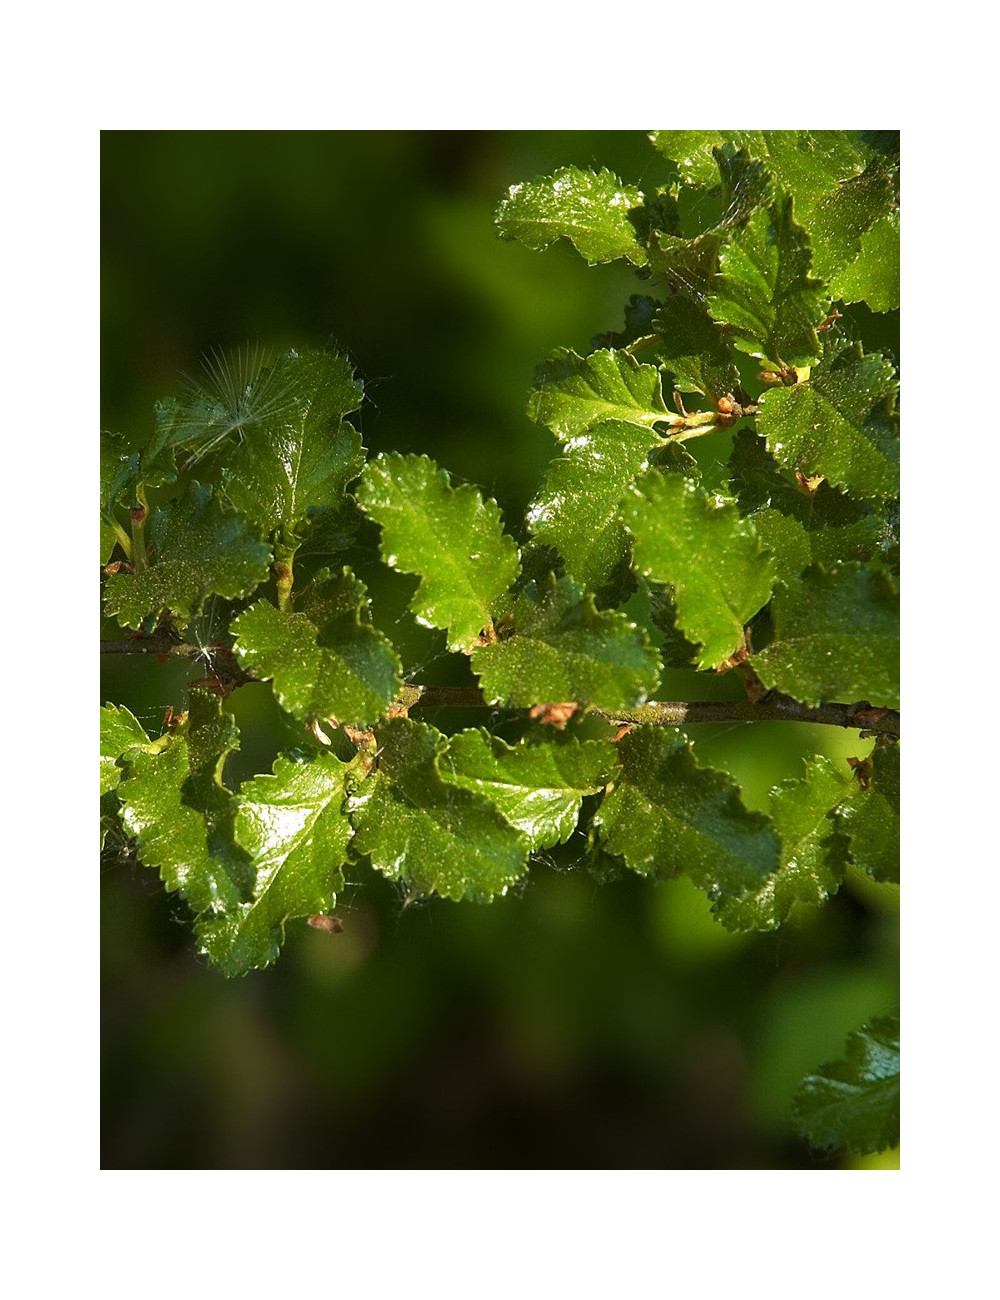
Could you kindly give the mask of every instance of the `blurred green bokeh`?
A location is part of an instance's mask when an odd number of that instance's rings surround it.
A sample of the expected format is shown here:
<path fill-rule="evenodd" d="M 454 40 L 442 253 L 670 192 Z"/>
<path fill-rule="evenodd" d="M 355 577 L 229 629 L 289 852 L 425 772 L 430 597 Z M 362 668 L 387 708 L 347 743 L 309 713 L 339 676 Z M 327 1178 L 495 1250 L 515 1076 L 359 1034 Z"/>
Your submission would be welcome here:
<path fill-rule="evenodd" d="M 898 891 L 853 878 L 823 910 L 802 909 L 777 935 L 731 936 L 711 920 L 707 900 L 683 880 L 659 885 L 630 878 L 600 885 L 576 870 L 584 845 L 572 842 L 537 865 L 521 891 L 486 908 L 437 902 L 408 906 L 396 888 L 360 867 L 342 900 L 345 931 L 333 937 L 294 923 L 278 966 L 230 984 L 197 959 L 185 907 L 166 894 L 154 873 L 129 860 L 103 862 L 103 1167 L 120 1168 L 887 1168 L 895 1158 L 831 1158 L 811 1152 L 789 1129 L 790 1099 L 801 1076 L 840 1053 L 847 1033 L 898 999 Z M 623 305 L 641 284 L 621 267 L 589 268 L 565 245 L 537 254 L 495 238 L 491 213 L 509 185 L 568 164 L 609 166 L 629 182 L 654 187 L 667 167 L 640 132 L 105 132 L 103 138 L 103 425 L 140 441 L 150 432 L 153 406 L 212 350 L 256 342 L 275 347 L 335 343 L 350 353 L 367 387 L 361 425 L 368 448 L 424 452 L 497 497 L 514 532 L 556 444 L 523 413 L 535 365 L 557 345 L 585 350 L 594 335 L 620 326 Z M 704 761 L 730 770 L 745 786 L 747 803 L 762 808 L 773 783 L 800 774 L 802 756 L 821 751 L 840 761 L 870 748 L 852 732 L 770 724 L 695 729 Z M 104 665 L 103 698 L 127 704 L 154 731 L 168 705 L 183 707 L 189 668 L 118 659 Z M 413 584 L 390 575 L 378 582 L 382 625 L 390 628 L 421 681 L 446 680 L 456 670 L 439 634 L 414 627 L 404 608 Z M 232 777 L 269 766 L 276 745 L 294 743 L 294 727 L 256 685 L 231 697 L 245 740 Z M 426 718 L 450 728 L 482 720 L 452 715 Z M 739 686 L 724 678 L 707 685 L 726 694 Z M 373 548 L 361 576 L 379 573 Z"/>

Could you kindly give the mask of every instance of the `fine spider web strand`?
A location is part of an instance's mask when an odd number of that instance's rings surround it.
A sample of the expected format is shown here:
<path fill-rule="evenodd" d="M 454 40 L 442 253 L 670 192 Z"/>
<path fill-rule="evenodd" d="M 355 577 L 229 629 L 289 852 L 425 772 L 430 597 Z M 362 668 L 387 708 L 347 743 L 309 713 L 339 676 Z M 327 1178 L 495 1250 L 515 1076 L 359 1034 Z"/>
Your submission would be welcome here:
<path fill-rule="evenodd" d="M 216 676 L 215 663 L 218 651 L 213 644 L 216 640 L 216 634 L 224 634 L 228 627 L 228 622 L 220 610 L 221 599 L 215 593 L 208 598 L 201 613 L 192 621 L 185 635 L 196 648 L 197 653 L 193 661 L 204 670 L 203 676 Z"/>

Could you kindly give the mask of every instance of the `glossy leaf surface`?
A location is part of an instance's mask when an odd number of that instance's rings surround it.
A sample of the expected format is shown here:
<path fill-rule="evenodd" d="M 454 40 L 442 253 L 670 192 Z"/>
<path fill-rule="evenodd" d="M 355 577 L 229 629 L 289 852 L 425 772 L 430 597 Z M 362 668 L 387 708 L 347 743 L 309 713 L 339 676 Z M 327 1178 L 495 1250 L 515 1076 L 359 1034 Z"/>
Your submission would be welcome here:
<path fill-rule="evenodd" d="M 892 561 L 898 552 L 898 538 L 890 519 L 876 512 L 871 505 L 847 495 L 824 480 L 811 489 L 798 485 L 771 455 L 762 439 L 746 428 L 737 432 L 730 461 L 730 485 L 742 516 L 751 518 L 762 546 L 774 554 L 778 576 L 783 579 L 799 575 L 813 563 L 829 568 L 844 560 L 867 560 L 879 555 Z"/>
<path fill-rule="evenodd" d="M 281 612 L 265 599 L 258 602 L 233 621 L 234 651 L 241 665 L 258 679 L 272 679 L 274 693 L 283 707 L 304 723 L 327 719 L 365 727 L 384 715 L 402 687 L 401 665 L 391 642 L 371 625 L 366 586 L 346 568 L 336 577 L 321 570 L 294 613 Z"/>
<path fill-rule="evenodd" d="M 871 757 L 855 775 L 861 778 L 850 801 L 845 803 L 839 814 L 839 824 L 849 838 L 851 860 L 875 880 L 896 883 L 900 882 L 900 757 L 899 744 L 875 747 Z"/>
<path fill-rule="evenodd" d="M 899 1015 L 895 1014 L 875 1018 L 848 1037 L 844 1059 L 824 1065 L 820 1071 L 804 1080 L 796 1096 L 793 1113 L 797 1131 L 814 1146 L 821 1148 L 845 1148 L 860 1153 L 880 1151 L 898 1145 L 900 1133 L 900 1070 Z"/>
<path fill-rule="evenodd" d="M 623 257 L 637 266 L 646 265 L 647 256 L 629 214 L 643 207 L 644 199 L 640 190 L 625 184 L 606 168 L 594 173 L 571 166 L 558 171 L 551 176 L 511 186 L 496 215 L 496 225 L 503 238 L 516 239 L 536 250 L 544 249 L 560 237 L 568 238 L 590 264 L 609 262 Z"/>
<path fill-rule="evenodd" d="M 530 418 L 549 427 L 561 441 L 571 440 L 605 420 L 625 421 L 649 428 L 671 415 L 663 400 L 659 370 L 655 366 L 639 364 L 628 352 L 610 349 L 597 351 L 584 358 L 569 349 L 561 349 L 538 368 L 528 406 Z"/>
<path fill-rule="evenodd" d="M 230 911 L 249 897 L 253 878 L 248 856 L 233 843 L 232 822 L 235 815 L 235 798 L 221 783 L 221 771 L 227 755 L 238 746 L 238 731 L 231 716 L 222 713 L 219 700 L 192 691 L 191 712 L 174 733 L 169 733 L 149 746 L 128 751 L 128 775 L 117 787 L 125 827 L 136 840 L 139 856 L 146 865 L 157 869 L 166 888 L 179 893 L 196 913 Z"/>
<path fill-rule="evenodd" d="M 379 750 L 377 769 L 363 781 L 351 803 L 351 817 L 357 829 L 353 847 L 369 856 L 375 867 L 390 879 L 402 882 L 420 896 L 435 894 L 455 900 L 467 898 L 485 902 L 502 893 L 527 869 L 528 840 L 500 814 L 491 799 L 444 779 L 438 764 L 447 747 L 447 739 L 432 727 L 400 717 L 375 731 Z"/>
<path fill-rule="evenodd" d="M 743 930 L 772 930 L 785 921 L 793 904 L 802 903 L 818 906 L 839 889 L 847 867 L 847 839 L 840 831 L 835 817 L 840 804 L 851 796 L 851 783 L 844 778 L 830 759 L 819 756 L 806 760 L 804 779 L 781 782 L 770 794 L 770 815 L 781 842 L 779 867 L 759 887 L 725 904 L 721 912 L 727 928 Z"/>
<path fill-rule="evenodd" d="M 230 450 L 222 466 L 223 483 L 231 503 L 268 533 L 280 528 L 291 531 L 305 523 L 308 507 L 336 508 L 341 504 L 348 484 L 359 475 L 365 461 L 360 435 L 344 417 L 359 408 L 363 389 L 346 357 L 333 353 L 291 351 L 274 364 L 272 382 L 276 391 L 286 395 L 276 411 L 248 427 L 241 443 Z"/>
<path fill-rule="evenodd" d="M 882 499 L 899 495 L 899 434 L 894 411 L 898 384 L 893 366 L 878 354 L 863 356 L 860 346 L 848 346 L 827 356 L 805 382 L 772 390 L 763 396 L 757 425 L 775 459 L 809 478 L 821 476 L 863 499 Z"/>
<path fill-rule="evenodd" d="M 733 504 L 712 498 L 682 475 L 651 473 L 631 492 L 623 508 L 623 518 L 635 539 L 633 564 L 644 576 L 672 587 L 678 624 L 688 638 L 700 644 L 699 666 L 716 667 L 742 644 L 744 625 L 769 599 L 774 579 L 773 564 L 759 543 L 752 525 L 741 520 Z"/>
<path fill-rule="evenodd" d="M 733 140 L 763 164 L 782 190 L 793 195 L 804 216 L 810 213 L 842 184 L 861 174 L 873 152 L 872 146 L 865 142 L 861 132 L 788 130 L 760 131 L 741 131 L 732 132 Z"/>
<path fill-rule="evenodd" d="M 900 307 L 900 217 L 897 209 L 877 222 L 862 238 L 860 252 L 856 259 L 843 267 L 832 281 L 831 290 L 838 298 L 848 303 L 865 301 L 874 312 L 887 312 Z"/>
<path fill-rule="evenodd" d="M 239 975 L 274 962 L 284 939 L 284 927 L 288 919 L 332 911 L 344 881 L 342 868 L 353 829 L 346 813 L 345 778 L 349 766 L 328 754 L 320 754 L 312 762 L 297 762 L 280 755 L 271 774 L 258 776 L 241 787 L 235 825 L 236 840 L 252 859 L 253 882 L 251 898 L 228 909 L 224 914 L 203 919 L 197 930 L 203 952 L 227 975 Z"/>
<path fill-rule="evenodd" d="M 593 820 L 601 844 L 608 852 L 623 857 L 629 867 L 640 874 L 669 878 L 684 873 L 708 894 L 725 925 L 730 901 L 760 890 L 780 865 L 778 836 L 766 817 L 743 807 L 736 784 L 724 773 L 698 767 L 690 744 L 680 731 L 643 725 L 624 737 L 617 746 L 621 767 L 612 792 L 605 796 Z"/>
<path fill-rule="evenodd" d="M 637 425 L 610 420 L 572 438 L 565 446 L 565 454 L 550 462 L 538 495 L 528 508 L 527 522 L 535 538 L 554 548 L 565 560 L 567 572 L 587 590 L 599 594 L 621 568 L 630 548 L 630 539 L 622 521 L 621 509 L 627 489 L 648 466 L 649 453 L 663 444 L 659 436 Z"/>
<path fill-rule="evenodd" d="M 721 249 L 715 290 L 709 300 L 709 309 L 714 320 L 729 327 L 730 338 L 737 348 L 765 361 L 773 368 L 808 365 L 819 357 L 820 349 L 815 328 L 824 319 L 828 297 L 821 283 L 811 275 L 811 249 L 806 233 L 794 219 L 791 199 L 769 209 L 758 209 L 743 228 Z"/>
<path fill-rule="evenodd" d="M 510 824 L 523 834 L 531 849 L 548 848 L 567 840 L 575 829 L 583 797 L 600 791 L 611 778 L 617 763 L 614 749 L 604 741 L 579 741 L 569 738 L 558 741 L 533 743 L 524 740 L 513 746 L 483 730 L 468 730 L 451 737 L 438 765 L 446 780 L 487 797 Z"/>
<path fill-rule="evenodd" d="M 608 710 L 627 708 L 652 696 L 659 679 L 659 661 L 645 636 L 616 611 L 597 611 L 593 596 L 586 594 L 571 578 L 549 578 L 548 582 L 527 584 L 513 607 L 513 636 L 473 652 L 472 665 L 488 701 L 519 707 L 570 701 Z"/>
<path fill-rule="evenodd" d="M 111 558 L 118 536 L 112 522 L 121 522 L 122 516 L 116 510 L 117 505 L 130 506 L 135 504 L 135 490 L 139 480 L 139 454 L 129 449 L 121 436 L 102 429 L 100 439 L 101 565 L 107 564 Z"/>
<path fill-rule="evenodd" d="M 123 773 L 117 761 L 131 748 L 149 744 L 149 739 L 141 725 L 128 709 L 108 703 L 100 709 L 100 794 L 104 794 L 118 785 Z"/>
<path fill-rule="evenodd" d="M 421 574 L 421 582 L 409 606 L 420 623 L 446 629 L 449 649 L 467 649 L 492 622 L 493 610 L 520 573 L 518 549 L 512 538 L 504 533 L 499 507 L 468 484 L 452 488 L 447 474 L 426 457 L 393 454 L 379 456 L 366 466 L 358 493 L 359 504 L 382 528 L 382 552 L 387 564 L 403 572 Z"/>
<path fill-rule="evenodd" d="M 719 183 L 719 169 L 713 151 L 723 146 L 731 133 L 716 131 L 651 131 L 648 136 L 657 150 L 665 157 L 676 163 L 681 176 L 685 183 L 710 187 Z"/>
<path fill-rule="evenodd" d="M 168 509 L 153 509 L 145 531 L 153 554 L 147 566 L 130 574 L 123 571 L 108 577 L 104 610 L 127 627 L 136 628 L 168 611 L 183 624 L 200 611 L 209 595 L 215 594 L 231 599 L 249 594 L 267 578 L 272 553 L 257 531 L 243 517 L 222 504 L 210 488 L 193 482 L 179 501 Z"/>
<path fill-rule="evenodd" d="M 880 157 L 876 158 L 861 175 L 841 183 L 830 193 L 822 197 L 808 214 L 800 205 L 796 210 L 809 229 L 813 251 L 813 272 L 827 282 L 842 268 L 853 262 L 860 253 L 863 236 L 877 223 L 887 218 L 894 204 L 894 187 L 891 167 Z"/>
<path fill-rule="evenodd" d="M 815 568 L 777 588 L 772 605 L 775 630 L 774 642 L 753 656 L 753 665 L 765 686 L 775 688 L 810 706 L 829 701 L 851 702 L 865 700 L 879 707 L 899 708 L 899 617 L 898 592 L 891 578 L 879 569 L 849 561 L 828 572 Z"/>

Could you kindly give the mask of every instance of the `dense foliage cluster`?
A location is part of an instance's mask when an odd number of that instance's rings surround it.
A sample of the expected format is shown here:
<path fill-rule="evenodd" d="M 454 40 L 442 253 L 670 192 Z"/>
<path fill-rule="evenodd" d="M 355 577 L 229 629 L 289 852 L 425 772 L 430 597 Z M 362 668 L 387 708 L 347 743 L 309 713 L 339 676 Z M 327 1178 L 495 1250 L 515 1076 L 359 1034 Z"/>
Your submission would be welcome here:
<path fill-rule="evenodd" d="M 650 141 L 671 165 L 671 181 L 649 195 L 606 172 L 569 168 L 510 188 L 495 217 L 500 234 L 539 249 L 565 237 L 588 262 L 631 262 L 650 291 L 631 298 L 621 331 L 598 338 L 586 356 L 562 349 L 538 367 L 528 413 L 560 443 L 520 528 L 509 528 L 497 504 L 421 455 L 383 454 L 369 460 L 355 423 L 363 388 L 344 355 L 311 350 L 214 360 L 207 381 L 157 406 L 153 435 L 143 446 L 103 435 L 101 505 L 105 611 L 130 639 L 114 648 L 199 658 L 206 675 L 155 737 L 114 701 L 101 708 L 102 841 L 129 845 L 192 909 L 199 948 L 227 976 L 274 962 L 291 918 L 331 925 L 346 866 L 358 856 L 415 895 L 490 901 L 522 879 L 536 853 L 584 834 L 592 871 L 691 876 L 729 930 L 776 929 L 796 904 L 820 904 L 838 889 L 852 861 L 876 881 L 898 881 L 898 386 L 892 358 L 868 350 L 860 320 L 898 308 L 898 137 L 882 132 L 654 132 Z M 674 724 L 685 712 L 656 701 L 664 667 L 738 672 L 748 695 L 742 716 L 835 719 L 861 733 L 853 772 L 818 754 L 771 794 L 769 814 L 746 809 L 733 778 L 700 762 L 697 744 Z M 410 715 L 445 694 L 422 688 L 379 622 L 351 551 L 376 530 L 385 565 L 418 579 L 409 608 L 419 624 L 440 630 L 475 682 L 453 694 L 522 717 L 515 744 L 476 727 L 448 734 Z M 845 1058 L 805 1081 L 796 1105 L 800 1129 L 817 1144 L 875 1151 L 898 1140 L 898 1016 L 887 1013 L 853 1035 Z M 240 737 L 225 698 L 248 681 L 268 682 L 278 705 L 301 726 L 300 743 L 265 772 L 230 789 L 223 770 Z M 714 434 L 726 439 L 719 472 L 699 463 L 689 443 Z"/>

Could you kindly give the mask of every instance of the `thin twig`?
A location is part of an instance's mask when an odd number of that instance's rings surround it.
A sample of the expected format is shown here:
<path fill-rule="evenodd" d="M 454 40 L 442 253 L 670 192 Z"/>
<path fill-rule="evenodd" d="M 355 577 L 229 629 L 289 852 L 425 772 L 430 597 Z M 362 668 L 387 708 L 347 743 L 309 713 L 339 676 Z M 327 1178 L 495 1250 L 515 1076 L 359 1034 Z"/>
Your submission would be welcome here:
<path fill-rule="evenodd" d="M 800 722 L 860 729 L 896 740 L 900 737 L 900 712 L 873 706 L 867 701 L 808 706 L 776 691 L 769 691 L 759 701 L 653 701 L 633 709 L 619 710 L 590 709 L 592 713 L 616 724 L 680 725 L 710 723 Z M 425 686 L 413 684 L 404 686 L 397 704 L 407 711 L 418 708 L 471 708 L 494 707 L 476 686 Z M 157 633 L 152 636 L 101 642 L 101 654 L 141 653 L 162 656 L 194 658 L 205 655 L 205 649 Z M 237 665 L 227 647 L 208 646 L 213 673 L 222 680 L 237 683 L 254 680 Z"/>

